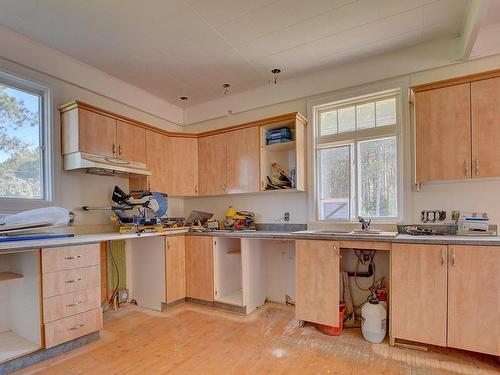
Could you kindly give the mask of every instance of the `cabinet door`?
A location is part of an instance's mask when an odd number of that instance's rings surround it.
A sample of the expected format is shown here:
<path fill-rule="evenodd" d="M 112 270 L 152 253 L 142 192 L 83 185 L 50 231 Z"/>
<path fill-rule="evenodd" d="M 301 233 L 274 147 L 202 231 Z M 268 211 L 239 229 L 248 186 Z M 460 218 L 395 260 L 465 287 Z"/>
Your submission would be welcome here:
<path fill-rule="evenodd" d="M 222 195 L 226 193 L 227 189 L 226 176 L 227 154 L 227 138 L 226 133 L 199 138 L 199 195 Z"/>
<path fill-rule="evenodd" d="M 498 153 L 498 146 L 500 143 L 500 77 L 471 83 L 472 121 L 472 177 L 496 177 L 500 176 L 500 165 Z"/>
<path fill-rule="evenodd" d="M 339 326 L 339 281 L 340 275 L 339 246 L 338 242 L 330 241 L 308 240 L 296 240 L 296 319 L 311 322 L 337 327 Z"/>
<path fill-rule="evenodd" d="M 168 144 L 167 137 L 154 132 L 148 131 L 146 135 L 147 159 L 147 167 L 153 173 L 148 178 L 147 188 L 153 191 L 166 192 L 166 166 L 168 161 L 166 156 Z"/>
<path fill-rule="evenodd" d="M 186 281 L 185 258 L 185 240 L 184 236 L 165 237 L 166 244 L 165 248 L 166 254 L 165 258 L 166 260 L 166 304 L 177 301 L 186 297 Z"/>
<path fill-rule="evenodd" d="M 246 193 L 259 191 L 259 173 L 260 167 L 259 163 L 260 159 L 259 131 L 259 127 L 254 127 L 232 131 L 227 134 L 227 193 Z"/>
<path fill-rule="evenodd" d="M 117 149 L 116 142 L 116 120 L 112 118 L 83 109 L 78 109 L 78 127 L 79 149 L 82 152 L 113 157 L 116 156 Z"/>
<path fill-rule="evenodd" d="M 186 236 L 186 295 L 189 297 L 207 301 L 213 301 L 213 253 L 213 237 L 204 237 Z"/>
<path fill-rule="evenodd" d="M 500 269 L 500 246 L 458 246 L 452 245 L 449 250 L 448 275 L 448 346 L 456 348 L 496 355 L 500 355 L 500 321 L 499 300 L 500 294 L 498 270 Z"/>
<path fill-rule="evenodd" d="M 415 93 L 416 143 L 416 182 L 420 183 L 433 180 L 466 179 L 471 177 L 471 138 L 470 115 L 470 83 Z"/>
<path fill-rule="evenodd" d="M 410 244 L 393 244 L 391 251 L 391 286 L 390 297 L 392 337 L 435 345 L 446 346 L 447 287 L 447 249 L 445 245 Z"/>
<path fill-rule="evenodd" d="M 146 163 L 146 130 L 142 128 L 135 126 L 129 124 L 121 121 L 117 121 L 117 146 L 118 144 L 117 154 L 118 158 L 125 160 L 143 163 Z"/>
<path fill-rule="evenodd" d="M 171 196 L 196 196 L 198 191 L 198 138 L 167 137 L 167 154 L 166 179 L 167 188 L 166 192 Z"/>

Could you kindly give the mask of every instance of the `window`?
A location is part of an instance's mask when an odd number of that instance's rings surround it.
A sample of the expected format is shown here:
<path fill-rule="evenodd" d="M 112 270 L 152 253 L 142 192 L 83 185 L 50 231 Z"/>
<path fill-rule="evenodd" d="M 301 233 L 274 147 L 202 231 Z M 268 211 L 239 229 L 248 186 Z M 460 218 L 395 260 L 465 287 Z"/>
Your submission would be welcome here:
<path fill-rule="evenodd" d="M 47 124 L 47 105 L 48 90 L 34 83 L 9 75 L 0 73 L 0 199 L 50 200 L 49 155 L 48 148 L 49 142 Z"/>
<path fill-rule="evenodd" d="M 366 96 L 315 106 L 315 127 L 316 192 L 317 220 L 353 221 L 359 216 L 391 221 L 396 221 L 400 216 L 400 202 L 399 163 L 398 159 L 400 132 L 399 127 L 398 110 L 400 99 L 399 90 L 391 90 Z"/>

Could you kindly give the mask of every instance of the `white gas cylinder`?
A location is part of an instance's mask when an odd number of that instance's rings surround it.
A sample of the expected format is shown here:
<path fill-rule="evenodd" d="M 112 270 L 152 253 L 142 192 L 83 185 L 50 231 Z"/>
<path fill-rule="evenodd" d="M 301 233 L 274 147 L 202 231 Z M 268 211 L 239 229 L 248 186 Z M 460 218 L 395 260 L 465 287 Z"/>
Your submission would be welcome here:
<path fill-rule="evenodd" d="M 362 307 L 361 314 L 361 320 L 362 334 L 367 341 L 375 343 L 381 343 L 384 339 L 386 334 L 387 312 L 384 306 L 375 298 L 371 299 Z"/>

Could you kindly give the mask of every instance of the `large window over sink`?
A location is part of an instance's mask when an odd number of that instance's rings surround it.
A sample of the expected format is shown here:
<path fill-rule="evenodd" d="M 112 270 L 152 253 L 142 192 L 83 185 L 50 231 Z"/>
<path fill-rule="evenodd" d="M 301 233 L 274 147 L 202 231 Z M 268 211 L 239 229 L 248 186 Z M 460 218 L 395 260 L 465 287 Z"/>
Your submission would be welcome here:
<path fill-rule="evenodd" d="M 316 191 L 316 219 L 320 221 L 354 221 L 360 216 L 372 218 L 376 220 L 397 221 L 401 215 L 399 172 L 400 164 L 398 157 L 400 153 L 400 128 L 399 123 L 400 89 L 386 91 L 340 101 L 321 104 L 314 107 Z"/>

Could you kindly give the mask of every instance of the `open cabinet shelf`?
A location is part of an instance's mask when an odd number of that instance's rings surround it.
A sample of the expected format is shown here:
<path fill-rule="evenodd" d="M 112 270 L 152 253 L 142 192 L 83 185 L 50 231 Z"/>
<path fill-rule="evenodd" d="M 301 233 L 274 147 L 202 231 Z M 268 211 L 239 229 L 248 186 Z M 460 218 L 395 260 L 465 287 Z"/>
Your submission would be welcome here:
<path fill-rule="evenodd" d="M 214 301 L 239 306 L 244 306 L 243 299 L 242 265 L 241 248 L 240 238 L 216 238 L 214 245 Z"/>
<path fill-rule="evenodd" d="M 40 294 L 40 254 L 39 250 L 5 254 L 0 255 L 0 363 L 8 361 L 41 349 L 41 317 Z"/>
<path fill-rule="evenodd" d="M 298 113 L 294 118 L 268 124 L 260 126 L 260 142 L 261 148 L 260 163 L 261 191 L 285 191 L 289 190 L 296 191 L 306 191 L 306 165 L 305 158 L 306 136 L 306 120 Z M 272 163 L 277 163 L 287 176 L 291 177 L 293 181 L 292 189 L 267 189 L 268 177 L 272 175 Z M 267 144 L 266 134 L 270 131 L 282 128 L 289 128 L 291 135 L 291 140 L 281 143 L 271 144 Z"/>
<path fill-rule="evenodd" d="M 0 282 L 3 281 L 14 280 L 23 278 L 23 275 L 18 273 L 12 272 L 0 272 Z"/>

